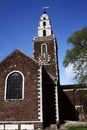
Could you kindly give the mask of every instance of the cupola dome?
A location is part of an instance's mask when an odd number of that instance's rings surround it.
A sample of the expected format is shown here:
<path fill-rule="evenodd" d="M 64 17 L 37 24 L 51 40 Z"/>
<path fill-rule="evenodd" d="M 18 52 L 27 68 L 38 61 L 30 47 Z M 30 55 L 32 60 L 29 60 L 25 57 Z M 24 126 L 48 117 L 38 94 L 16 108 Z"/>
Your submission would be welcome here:
<path fill-rule="evenodd" d="M 48 15 L 47 15 L 45 11 L 40 18 L 38 29 L 38 37 L 42 37 L 46 36 L 44 37 L 52 35 L 52 29 L 50 19 Z"/>

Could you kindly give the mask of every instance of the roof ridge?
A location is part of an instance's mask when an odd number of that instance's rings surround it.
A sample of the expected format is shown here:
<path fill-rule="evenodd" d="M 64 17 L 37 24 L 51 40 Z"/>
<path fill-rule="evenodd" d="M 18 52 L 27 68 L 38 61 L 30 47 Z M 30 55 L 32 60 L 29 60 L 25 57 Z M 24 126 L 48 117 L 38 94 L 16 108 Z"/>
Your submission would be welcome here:
<path fill-rule="evenodd" d="M 15 49 L 4 58 L 0 63 L 1 65 L 2 61 L 3 63 L 5 59 L 6 59 L 15 52 L 18 51 L 25 55 L 26 56 L 34 61 L 39 64 L 39 62 L 33 58 L 31 57 L 20 49 L 18 48 Z"/>

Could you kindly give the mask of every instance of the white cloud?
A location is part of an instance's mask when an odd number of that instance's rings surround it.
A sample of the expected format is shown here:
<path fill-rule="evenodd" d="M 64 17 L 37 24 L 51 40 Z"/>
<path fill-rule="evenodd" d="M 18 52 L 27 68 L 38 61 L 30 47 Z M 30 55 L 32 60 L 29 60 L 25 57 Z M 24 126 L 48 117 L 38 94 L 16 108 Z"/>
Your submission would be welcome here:
<path fill-rule="evenodd" d="M 74 78 L 73 65 L 69 64 L 69 66 L 67 68 L 66 66 L 65 73 L 67 80 L 69 80 L 69 82 L 72 82 Z"/>

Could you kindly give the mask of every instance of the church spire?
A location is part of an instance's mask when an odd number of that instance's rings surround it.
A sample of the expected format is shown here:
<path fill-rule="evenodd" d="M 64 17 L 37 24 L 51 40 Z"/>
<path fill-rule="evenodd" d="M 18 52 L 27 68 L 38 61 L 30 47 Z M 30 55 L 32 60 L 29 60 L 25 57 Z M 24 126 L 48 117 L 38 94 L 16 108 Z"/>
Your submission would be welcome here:
<path fill-rule="evenodd" d="M 50 19 L 48 15 L 46 13 L 46 9 L 49 7 L 43 7 L 43 11 L 44 11 L 41 17 L 40 18 L 38 29 L 38 37 L 44 37 L 52 35 L 52 29 Z"/>

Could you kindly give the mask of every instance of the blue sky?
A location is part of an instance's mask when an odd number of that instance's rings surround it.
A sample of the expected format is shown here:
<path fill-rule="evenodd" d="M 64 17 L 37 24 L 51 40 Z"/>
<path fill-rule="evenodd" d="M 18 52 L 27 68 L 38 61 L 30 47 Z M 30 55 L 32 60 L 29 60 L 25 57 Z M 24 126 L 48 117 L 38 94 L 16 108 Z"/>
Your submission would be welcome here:
<path fill-rule="evenodd" d="M 7 56 L 15 49 L 18 48 L 25 52 L 26 53 L 31 56 L 33 55 L 33 42 L 32 42 L 34 37 L 37 36 L 37 30 L 39 22 L 39 19 L 43 12 L 42 7 L 45 6 L 49 6 L 49 8 L 47 11 L 47 13 L 50 17 L 54 34 L 56 36 L 58 44 L 58 55 L 59 59 L 60 79 L 60 83 L 63 84 L 73 84 L 74 82 L 72 79 L 73 75 L 71 70 L 73 69 L 71 68 L 65 69 L 62 64 L 66 51 L 66 50 L 70 48 L 70 45 L 67 44 L 67 39 L 71 34 L 77 30 L 84 28 L 86 25 L 87 27 L 87 0 L 41 0 L 0 0 L 0 61 L 1 61 Z"/>

